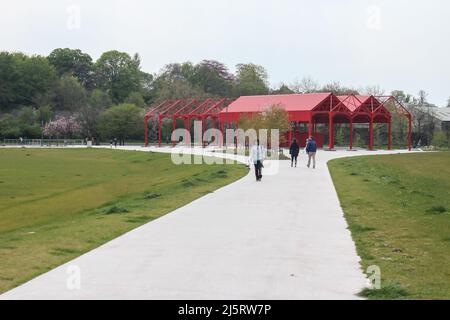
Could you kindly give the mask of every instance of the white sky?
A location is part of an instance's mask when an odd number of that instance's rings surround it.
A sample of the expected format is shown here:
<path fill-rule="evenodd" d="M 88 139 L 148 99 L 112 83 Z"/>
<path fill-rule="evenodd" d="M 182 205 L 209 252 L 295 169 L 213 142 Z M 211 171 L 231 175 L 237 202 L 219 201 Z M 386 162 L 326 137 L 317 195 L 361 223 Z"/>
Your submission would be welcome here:
<path fill-rule="evenodd" d="M 271 83 L 276 86 L 281 82 L 289 83 L 304 76 L 311 76 L 322 84 L 332 81 L 357 88 L 378 84 L 388 92 L 394 89 L 402 89 L 415 95 L 421 88 L 429 92 L 429 101 L 443 107 L 450 95 L 450 0 L 318 0 L 314 1 L 294 0 L 88 0 L 28 0 L 0 0 L 0 50 L 21 51 L 26 53 L 47 55 L 55 48 L 62 47 L 79 48 L 97 59 L 102 52 L 112 49 L 141 54 L 143 71 L 157 73 L 166 63 L 188 61 L 197 62 L 203 59 L 215 59 L 227 64 L 232 72 L 237 63 L 253 62 L 264 66 L 268 71 Z"/>

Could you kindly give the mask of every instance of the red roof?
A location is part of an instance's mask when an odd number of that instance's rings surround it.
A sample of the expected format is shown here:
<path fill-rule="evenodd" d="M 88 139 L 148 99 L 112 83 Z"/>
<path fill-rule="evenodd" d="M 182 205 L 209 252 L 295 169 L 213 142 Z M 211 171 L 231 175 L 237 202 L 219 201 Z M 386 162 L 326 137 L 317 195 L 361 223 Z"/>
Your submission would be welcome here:
<path fill-rule="evenodd" d="M 354 95 L 349 95 L 351 96 L 344 95 L 346 96 L 338 96 L 338 97 L 347 108 L 352 112 L 353 112 L 358 108 L 372 96 Z"/>
<path fill-rule="evenodd" d="M 367 95 L 355 95 L 358 100 L 362 102 L 360 103 L 363 103 L 370 99 L 373 96 Z"/>
<path fill-rule="evenodd" d="M 331 93 L 316 93 L 314 94 L 297 94 L 275 95 L 253 96 L 242 96 L 228 106 L 228 113 L 246 113 L 261 112 L 274 105 L 280 105 L 287 111 L 310 111 L 312 110 L 325 100 L 330 97 Z M 221 113 L 227 112 L 224 108 Z"/>

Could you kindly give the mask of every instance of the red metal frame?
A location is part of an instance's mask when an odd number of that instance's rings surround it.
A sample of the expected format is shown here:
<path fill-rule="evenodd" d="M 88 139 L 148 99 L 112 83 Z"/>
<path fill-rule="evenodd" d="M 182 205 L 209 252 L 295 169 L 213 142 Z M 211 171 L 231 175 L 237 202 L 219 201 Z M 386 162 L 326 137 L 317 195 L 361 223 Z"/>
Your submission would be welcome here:
<path fill-rule="evenodd" d="M 353 123 L 369 123 L 369 150 L 373 150 L 373 127 L 375 123 L 386 123 L 388 127 L 388 149 L 392 148 L 392 112 L 386 108 L 387 104 L 394 106 L 396 114 L 407 117 L 408 121 L 408 149 L 412 150 L 412 121 L 410 112 L 393 96 L 366 96 L 348 95 L 339 97 L 330 93 L 316 105 L 308 110 L 288 110 L 291 126 L 291 130 L 287 133 L 289 144 L 292 140 L 294 122 L 308 124 L 308 135 L 312 136 L 318 123 L 328 123 L 329 131 L 329 148 L 334 149 L 334 124 L 339 123 L 349 123 L 350 136 L 349 149 L 353 149 Z M 166 118 L 172 118 L 172 128 L 176 129 L 176 120 L 182 118 L 186 129 L 190 130 L 190 121 L 197 118 L 203 122 L 203 133 L 206 129 L 206 120 L 210 117 L 213 121 L 213 128 L 215 128 L 217 120 L 219 120 L 219 127 L 222 132 L 226 129 L 224 125 L 230 117 L 236 128 L 238 122 L 243 115 L 250 115 L 257 112 L 238 111 L 238 112 L 228 111 L 228 107 L 232 107 L 231 101 L 225 98 L 218 100 L 209 98 L 201 100 L 196 99 L 186 100 L 169 100 L 149 109 L 144 118 L 144 124 L 145 146 L 148 146 L 148 126 L 150 118 L 156 118 L 158 123 L 158 145 L 161 146 L 162 134 L 162 120 Z"/>
<path fill-rule="evenodd" d="M 385 107 L 389 101 L 393 102 L 392 106 L 393 106 L 397 115 L 406 117 L 408 121 L 408 150 L 411 151 L 412 149 L 412 116 L 410 112 L 406 108 L 396 97 L 392 96 L 376 96 L 377 99 L 382 102 L 379 108 L 384 108 L 389 114 L 389 120 L 388 125 L 389 137 L 388 145 L 391 146 L 392 142 L 391 132 L 392 130 L 392 116 L 390 111 Z"/>
<path fill-rule="evenodd" d="M 161 147 L 162 139 L 162 120 L 169 118 L 172 120 L 172 129 L 176 130 L 176 121 L 180 118 L 184 120 L 184 128 L 190 131 L 190 124 L 192 119 L 198 119 L 203 121 L 203 133 L 205 129 L 206 118 L 211 117 L 213 120 L 213 127 L 215 127 L 217 119 L 219 119 L 219 114 L 228 103 L 227 99 L 216 100 L 211 98 L 202 100 L 198 99 L 184 100 L 185 99 L 174 100 L 167 100 L 154 107 L 151 107 L 145 115 L 144 120 L 144 140 L 145 146 L 148 146 L 148 134 L 149 120 L 153 119 L 157 120 L 158 144 Z M 173 145 L 177 142 L 176 141 L 172 141 Z"/>
<path fill-rule="evenodd" d="M 319 123 L 324 123 L 328 122 L 329 148 L 330 150 L 334 149 L 334 127 L 335 123 L 343 123 L 342 119 L 345 119 L 351 122 L 351 116 L 352 118 L 351 110 L 347 107 L 345 103 L 349 100 L 351 96 L 347 96 L 343 99 L 339 99 L 336 95 L 330 93 L 330 94 L 325 101 L 320 103 L 317 107 L 313 108 L 311 114 L 311 118 L 309 122 L 309 127 L 315 127 Z M 313 135 L 314 130 L 311 128 L 308 132 L 309 136 Z M 339 117 L 341 117 L 339 121 L 334 120 Z"/>

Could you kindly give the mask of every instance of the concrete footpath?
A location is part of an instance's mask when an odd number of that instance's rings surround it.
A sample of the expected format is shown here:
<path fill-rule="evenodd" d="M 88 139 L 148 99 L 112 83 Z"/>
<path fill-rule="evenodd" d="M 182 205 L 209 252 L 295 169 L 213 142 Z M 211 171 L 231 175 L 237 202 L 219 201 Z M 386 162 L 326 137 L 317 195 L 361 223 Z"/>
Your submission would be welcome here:
<path fill-rule="evenodd" d="M 203 197 L 156 220 L 146 224 L 99 247 L 0 296 L 0 299 L 358 299 L 356 295 L 368 282 L 360 267 L 358 256 L 344 217 L 326 164 L 328 160 L 339 157 L 396 153 L 400 152 L 337 151 L 333 152 L 320 151 L 317 156 L 318 163 L 316 170 L 305 168 L 306 155 L 302 153 L 299 158 L 299 168 L 290 168 L 290 161 L 279 161 L 279 173 L 264 177 L 261 183 L 256 183 L 252 172 L 244 178 Z M 170 152 L 170 148 L 160 148 L 122 147 L 129 150 Z M 245 162 L 245 157 L 238 159 Z"/>

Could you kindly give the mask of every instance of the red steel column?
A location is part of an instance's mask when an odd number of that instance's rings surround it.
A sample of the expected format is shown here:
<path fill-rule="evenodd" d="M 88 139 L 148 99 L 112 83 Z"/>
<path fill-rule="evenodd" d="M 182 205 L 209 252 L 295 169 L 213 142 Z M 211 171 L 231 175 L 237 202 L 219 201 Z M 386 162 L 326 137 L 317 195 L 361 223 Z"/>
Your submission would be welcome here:
<path fill-rule="evenodd" d="M 352 150 L 353 146 L 353 119 L 350 120 L 349 129 L 350 133 L 349 138 L 350 136 L 349 141 L 349 150 Z"/>
<path fill-rule="evenodd" d="M 392 148 L 392 120 L 393 119 L 389 118 L 388 127 L 388 150 L 391 150 Z"/>
<path fill-rule="evenodd" d="M 239 128 L 238 122 L 235 122 L 235 135 L 234 133 L 235 141 L 235 148 L 239 147 L 238 146 L 238 136 L 236 135 L 237 131 Z"/>
<path fill-rule="evenodd" d="M 292 142 L 292 137 L 293 133 L 292 129 L 293 131 L 292 126 L 292 122 L 290 122 L 290 129 L 288 133 L 288 138 L 289 146 L 290 146 Z"/>
<path fill-rule="evenodd" d="M 190 136 L 190 122 L 188 117 L 187 116 L 184 120 L 184 124 L 185 134 L 184 141 L 186 146 L 190 146 L 190 141 L 188 141 L 188 137 Z M 189 135 L 188 133 L 189 131 Z"/>
<path fill-rule="evenodd" d="M 176 129 L 176 120 L 177 120 L 175 116 L 172 119 L 172 131 L 173 129 L 172 133 L 173 135 L 173 133 Z M 174 145 L 175 147 L 176 142 L 174 139 L 172 142 L 173 147 Z"/>
<path fill-rule="evenodd" d="M 313 123 L 312 124 L 312 120 L 310 117 L 308 125 L 308 138 L 312 136 L 312 131 L 313 133 L 312 129 Z"/>
<path fill-rule="evenodd" d="M 334 147 L 334 130 L 333 117 L 333 113 L 331 112 L 329 112 L 329 149 L 333 149 Z"/>
<path fill-rule="evenodd" d="M 225 139 L 225 133 L 224 122 L 219 119 L 219 128 L 221 129 L 219 129 L 222 134 L 222 139 L 220 143 L 220 147 L 223 147 Z"/>
<path fill-rule="evenodd" d="M 412 122 L 411 115 L 409 115 L 408 118 L 408 150 L 411 151 L 412 149 Z"/>
<path fill-rule="evenodd" d="M 144 144 L 146 148 L 148 145 L 148 119 L 149 118 L 145 117 L 144 122 Z"/>
<path fill-rule="evenodd" d="M 158 117 L 158 146 L 161 147 L 162 133 L 162 119 L 159 115 Z"/>
<path fill-rule="evenodd" d="M 213 135 L 212 135 L 214 138 L 214 145 L 217 145 L 217 139 L 216 130 L 213 130 Z M 216 129 L 216 119 L 213 117 L 211 117 L 212 121 L 212 129 Z"/>
<path fill-rule="evenodd" d="M 373 115 L 372 113 L 370 117 L 369 132 L 369 150 L 373 150 Z"/>
<path fill-rule="evenodd" d="M 194 144 L 195 143 L 195 139 L 197 139 L 197 141 L 201 147 L 203 144 L 203 124 L 202 119 L 197 117 L 198 118 L 193 118 L 194 122 L 194 133 L 195 131 L 195 122 L 200 120 L 201 124 L 201 128 L 199 133 L 196 134 L 198 134 L 194 140 Z"/>
<path fill-rule="evenodd" d="M 202 147 L 205 147 L 206 143 L 205 139 L 204 141 L 204 136 L 206 129 L 206 118 L 204 117 L 202 117 L 202 135 L 201 139 Z"/>

